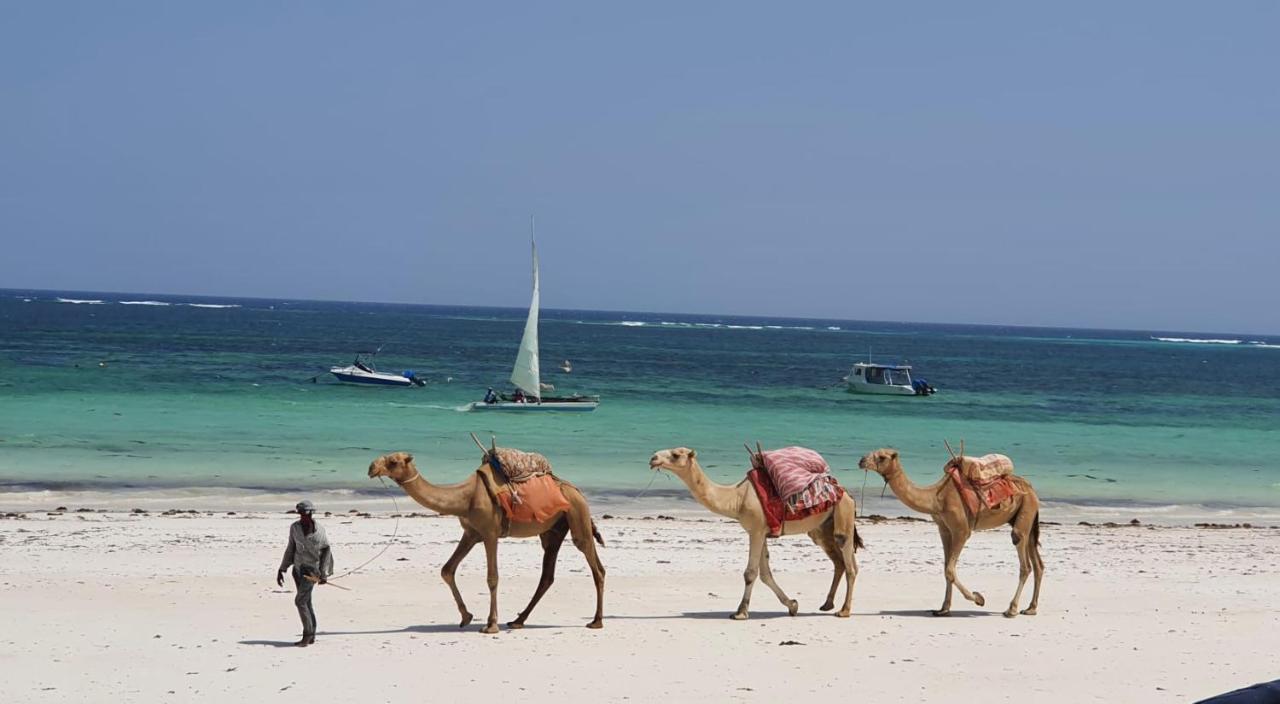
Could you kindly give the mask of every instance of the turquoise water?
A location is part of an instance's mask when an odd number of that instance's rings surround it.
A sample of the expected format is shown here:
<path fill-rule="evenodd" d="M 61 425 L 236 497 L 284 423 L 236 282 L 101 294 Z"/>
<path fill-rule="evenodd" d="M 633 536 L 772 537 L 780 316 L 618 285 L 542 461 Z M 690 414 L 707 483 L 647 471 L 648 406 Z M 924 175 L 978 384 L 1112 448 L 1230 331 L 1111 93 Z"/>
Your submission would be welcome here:
<path fill-rule="evenodd" d="M 523 322 L 524 310 L 19 291 L 0 291 L 0 491 L 148 488 L 371 489 L 364 472 L 373 456 L 396 449 L 414 452 L 425 474 L 443 480 L 459 480 L 474 468 L 479 456 L 467 433 L 497 434 L 500 444 L 540 451 L 565 475 L 596 495 L 632 495 L 651 480 L 646 460 L 656 448 L 694 446 L 709 473 L 724 482 L 740 479 L 745 468 L 744 441 L 818 448 L 837 469 L 853 469 L 860 454 L 883 445 L 899 447 L 909 473 L 920 481 L 933 480 L 946 456 L 941 440 L 964 441 L 970 453 L 1004 452 L 1047 499 L 1078 505 L 1280 507 L 1280 433 L 1280 339 L 1253 335 L 1097 331 L 544 310 L 542 344 L 545 378 L 561 392 L 601 393 L 603 403 L 595 414 L 474 414 L 459 410 L 490 386 L 505 386 Z M 851 363 L 870 351 L 879 362 L 909 361 L 940 390 L 931 398 L 880 398 L 850 395 L 838 383 Z M 385 370 L 413 369 L 430 381 L 426 388 L 381 389 L 306 382 L 329 366 L 385 342 L 378 364 Z M 683 494 L 682 487 L 659 481 L 655 493 Z M 848 486 L 862 483 L 861 471 L 840 475 Z M 574 363 L 572 375 L 557 370 L 565 357 Z"/>

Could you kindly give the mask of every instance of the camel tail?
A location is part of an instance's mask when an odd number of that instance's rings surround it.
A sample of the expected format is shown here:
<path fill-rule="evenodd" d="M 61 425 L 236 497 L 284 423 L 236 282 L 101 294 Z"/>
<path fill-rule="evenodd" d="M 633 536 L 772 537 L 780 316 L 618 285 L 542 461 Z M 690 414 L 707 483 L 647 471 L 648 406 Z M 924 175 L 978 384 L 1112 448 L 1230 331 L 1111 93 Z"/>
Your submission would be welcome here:
<path fill-rule="evenodd" d="M 591 525 L 591 531 L 594 538 L 598 542 L 601 547 L 605 546 L 605 542 L 602 537 L 593 519 L 592 518 Z"/>
<path fill-rule="evenodd" d="M 855 526 L 853 530 L 854 546 L 855 553 L 859 549 L 865 549 L 865 544 L 861 536 L 858 532 L 856 526 Z"/>
<path fill-rule="evenodd" d="M 1037 547 L 1037 548 L 1041 546 L 1040 539 L 1040 524 L 1038 511 L 1033 519 L 1033 523 L 1030 532 L 1030 538 L 1033 542 L 1033 545 Z"/>

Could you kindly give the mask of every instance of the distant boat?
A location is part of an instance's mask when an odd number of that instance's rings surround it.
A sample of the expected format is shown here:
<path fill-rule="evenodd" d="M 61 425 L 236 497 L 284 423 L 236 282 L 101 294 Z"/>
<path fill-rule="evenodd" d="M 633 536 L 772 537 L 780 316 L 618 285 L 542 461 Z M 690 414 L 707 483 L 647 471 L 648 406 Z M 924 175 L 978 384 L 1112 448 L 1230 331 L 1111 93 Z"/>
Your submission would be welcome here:
<path fill-rule="evenodd" d="M 373 358 L 376 353 L 359 353 L 351 365 L 343 367 L 333 367 L 328 371 L 341 382 L 346 383 L 365 385 L 406 387 L 411 386 L 425 386 L 425 381 L 418 378 L 412 370 L 407 370 L 398 375 L 377 371 L 373 364 Z"/>
<path fill-rule="evenodd" d="M 560 366 L 562 371 L 567 374 L 572 372 L 572 366 L 569 360 L 565 359 Z"/>
<path fill-rule="evenodd" d="M 857 393 L 884 395 L 923 396 L 932 395 L 936 390 L 923 378 L 913 380 L 911 376 L 911 365 L 884 365 L 867 362 L 857 362 L 853 366 L 847 380 L 848 390 Z"/>
<path fill-rule="evenodd" d="M 539 358 L 538 328 L 540 299 L 539 264 L 535 242 L 531 242 L 532 248 L 533 276 L 532 297 L 520 346 L 510 379 L 515 388 L 511 394 L 496 393 L 490 388 L 483 401 L 471 403 L 470 410 L 531 411 L 569 411 L 586 412 L 593 411 L 599 406 L 599 397 L 578 395 L 563 397 L 544 396 L 543 392 L 555 387 L 541 383 Z"/>

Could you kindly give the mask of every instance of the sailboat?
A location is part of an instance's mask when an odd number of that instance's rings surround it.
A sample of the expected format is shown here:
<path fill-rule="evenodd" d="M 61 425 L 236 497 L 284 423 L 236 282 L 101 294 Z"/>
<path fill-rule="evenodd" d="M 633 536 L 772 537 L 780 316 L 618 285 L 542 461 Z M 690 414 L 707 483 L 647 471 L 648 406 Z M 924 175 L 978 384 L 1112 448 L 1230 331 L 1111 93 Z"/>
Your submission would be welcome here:
<path fill-rule="evenodd" d="M 531 411 L 571 411 L 586 412 L 593 411 L 599 406 L 599 397 L 578 395 L 563 397 L 544 396 L 542 392 L 550 387 L 541 383 L 539 356 L 538 329 L 540 296 L 539 277 L 539 264 L 535 241 L 531 241 L 533 269 L 532 297 L 520 346 L 510 379 L 515 388 L 512 394 L 495 393 L 491 387 L 483 401 L 471 403 L 470 410 Z"/>

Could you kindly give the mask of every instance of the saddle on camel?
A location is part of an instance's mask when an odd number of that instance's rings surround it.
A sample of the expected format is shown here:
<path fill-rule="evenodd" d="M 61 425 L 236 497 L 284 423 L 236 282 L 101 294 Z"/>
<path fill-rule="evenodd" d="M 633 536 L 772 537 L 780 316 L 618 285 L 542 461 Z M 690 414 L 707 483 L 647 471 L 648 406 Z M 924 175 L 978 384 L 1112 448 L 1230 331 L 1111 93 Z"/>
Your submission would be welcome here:
<path fill-rule="evenodd" d="M 1010 458 L 1002 454 L 988 454 L 981 457 L 965 456 L 963 440 L 958 454 L 952 451 L 951 446 L 944 442 L 951 457 L 944 466 L 944 471 L 951 479 L 962 498 L 971 523 L 975 520 L 980 510 L 997 507 L 1022 491 L 1009 479 L 1015 469 Z"/>
<path fill-rule="evenodd" d="M 476 439 L 477 443 L 485 453 L 483 465 L 477 470 L 486 486 L 503 510 L 503 537 L 509 533 L 511 523 L 541 523 L 568 509 L 570 505 L 565 497 L 546 457 L 538 453 L 526 452 L 510 448 L 498 448 L 495 443 L 486 449 Z"/>
<path fill-rule="evenodd" d="M 782 535 L 784 522 L 799 520 L 815 514 L 825 512 L 840 501 L 845 492 L 830 472 L 830 468 L 824 458 L 817 452 L 808 448 L 792 446 L 766 452 L 757 444 L 756 452 L 747 447 L 751 457 L 752 467 L 746 475 L 755 490 L 763 508 L 768 526 L 768 537 L 774 538 Z"/>

